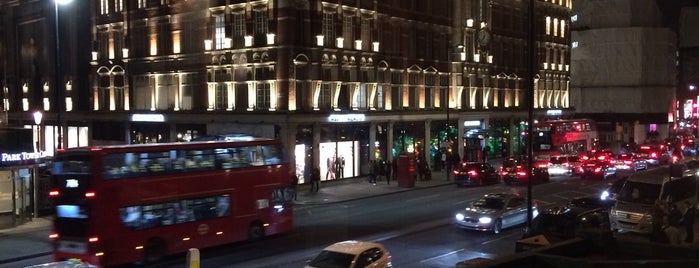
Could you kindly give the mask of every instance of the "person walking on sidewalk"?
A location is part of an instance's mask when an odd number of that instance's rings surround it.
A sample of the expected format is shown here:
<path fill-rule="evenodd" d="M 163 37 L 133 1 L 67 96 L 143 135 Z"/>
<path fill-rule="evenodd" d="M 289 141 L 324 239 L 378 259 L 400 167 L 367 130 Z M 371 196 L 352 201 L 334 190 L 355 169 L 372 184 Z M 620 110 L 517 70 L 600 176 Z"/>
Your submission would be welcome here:
<path fill-rule="evenodd" d="M 297 188 L 299 181 L 299 179 L 295 172 L 291 174 L 291 183 L 292 193 L 293 200 L 297 200 Z"/>
<path fill-rule="evenodd" d="M 377 177 L 376 179 L 377 173 L 377 166 L 374 160 L 370 160 L 369 165 L 369 183 L 371 183 L 374 185 L 376 185 Z"/>
<path fill-rule="evenodd" d="M 687 201 L 685 202 L 686 208 L 686 209 L 683 215 L 682 216 L 682 225 L 684 225 L 685 229 L 685 237 L 684 242 L 689 243 L 693 243 L 693 239 L 694 233 L 693 231 L 694 227 L 694 223 L 696 215 L 695 207 L 694 206 L 691 202 Z"/>
<path fill-rule="evenodd" d="M 311 177 L 311 186 L 310 191 L 313 192 L 317 192 L 319 191 L 320 175 L 320 171 L 318 167 L 317 167 L 313 169 Z"/>
<path fill-rule="evenodd" d="M 386 163 L 385 169 L 386 173 L 386 178 L 387 184 L 390 184 L 391 178 L 392 180 L 392 175 L 393 165 L 391 161 L 389 159 Z"/>

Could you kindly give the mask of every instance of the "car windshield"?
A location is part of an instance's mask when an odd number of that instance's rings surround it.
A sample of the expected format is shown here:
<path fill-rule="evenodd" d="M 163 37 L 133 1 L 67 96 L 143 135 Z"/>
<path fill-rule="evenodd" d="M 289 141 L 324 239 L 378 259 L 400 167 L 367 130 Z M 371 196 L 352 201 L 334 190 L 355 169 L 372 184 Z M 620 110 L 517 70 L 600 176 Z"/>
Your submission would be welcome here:
<path fill-rule="evenodd" d="M 504 200 L 503 200 L 499 198 L 487 198 L 487 197 L 479 200 L 473 203 L 474 208 L 475 207 L 489 209 L 503 209 L 504 207 Z"/>
<path fill-rule="evenodd" d="M 632 181 L 626 181 L 623 185 L 619 193 L 617 200 L 652 205 L 655 200 L 659 198 L 661 189 L 661 185 L 657 184 L 651 184 Z"/>
<path fill-rule="evenodd" d="M 311 267 L 326 268 L 348 268 L 350 267 L 355 256 L 351 254 L 344 253 L 324 250 L 320 253 L 308 263 Z"/>

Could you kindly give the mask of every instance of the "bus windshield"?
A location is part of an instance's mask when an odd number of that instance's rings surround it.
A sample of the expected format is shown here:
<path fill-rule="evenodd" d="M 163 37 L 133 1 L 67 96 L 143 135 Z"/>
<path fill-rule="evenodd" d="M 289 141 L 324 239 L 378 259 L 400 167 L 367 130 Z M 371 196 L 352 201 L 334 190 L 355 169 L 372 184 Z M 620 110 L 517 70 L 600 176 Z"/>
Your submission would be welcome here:
<path fill-rule="evenodd" d="M 622 187 L 619 193 L 617 200 L 621 201 L 651 205 L 660 197 L 661 188 L 661 184 L 652 184 L 644 183 L 633 181 L 627 181 Z"/>

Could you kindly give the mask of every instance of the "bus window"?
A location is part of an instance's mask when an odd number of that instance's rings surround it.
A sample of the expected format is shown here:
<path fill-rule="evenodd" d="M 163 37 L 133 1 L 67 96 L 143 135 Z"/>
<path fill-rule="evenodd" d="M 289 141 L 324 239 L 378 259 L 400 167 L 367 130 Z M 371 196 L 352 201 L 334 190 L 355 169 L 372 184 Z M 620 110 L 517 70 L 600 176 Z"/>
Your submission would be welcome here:
<path fill-rule="evenodd" d="M 272 165 L 281 163 L 281 153 L 279 149 L 276 146 L 272 145 L 264 145 L 266 146 L 261 146 L 265 164 Z"/>
<path fill-rule="evenodd" d="M 71 160 L 61 161 L 54 161 L 53 166 L 52 172 L 57 175 L 64 174 L 88 174 L 91 172 L 90 167 L 89 159 L 85 158 L 86 159 L 81 159 L 71 158 Z"/>

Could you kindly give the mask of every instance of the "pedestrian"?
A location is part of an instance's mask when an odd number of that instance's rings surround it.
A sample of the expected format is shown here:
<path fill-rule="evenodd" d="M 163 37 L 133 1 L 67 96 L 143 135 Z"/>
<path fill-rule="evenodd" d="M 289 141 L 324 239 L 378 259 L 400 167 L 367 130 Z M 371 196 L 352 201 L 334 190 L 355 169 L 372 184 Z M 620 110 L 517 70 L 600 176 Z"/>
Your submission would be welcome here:
<path fill-rule="evenodd" d="M 689 243 L 693 243 L 693 237 L 694 235 L 693 228 L 696 215 L 696 211 L 694 206 L 691 202 L 687 201 L 685 202 L 686 208 L 684 215 L 683 213 L 682 220 L 682 225 L 684 225 L 685 229 L 685 237 L 684 242 Z"/>
<path fill-rule="evenodd" d="M 376 184 L 377 178 L 376 180 L 377 172 L 377 166 L 374 160 L 370 160 L 369 165 L 369 183 L 372 183 L 373 185 L 377 185 Z"/>
<path fill-rule="evenodd" d="M 681 245 L 682 237 L 682 232 L 680 228 L 681 223 L 680 222 L 682 217 L 682 213 L 678 209 L 676 204 L 671 204 L 668 212 L 667 219 L 667 225 L 664 231 L 667 237 L 670 244 L 675 245 Z"/>
<path fill-rule="evenodd" d="M 650 241 L 655 242 L 666 242 L 667 239 L 663 231 L 664 224 L 664 220 L 666 216 L 665 209 L 661 200 L 657 198 L 651 210 L 652 224 L 652 228 L 650 236 Z"/>
<path fill-rule="evenodd" d="M 293 200 L 297 200 L 297 188 L 299 181 L 299 179 L 295 172 L 291 175 L 291 185 L 292 193 Z"/>
<path fill-rule="evenodd" d="M 386 163 L 386 178 L 387 184 L 390 184 L 390 182 L 392 178 L 392 173 L 393 165 L 391 161 L 389 159 Z"/>
<path fill-rule="evenodd" d="M 320 171 L 318 167 L 316 167 L 315 169 L 314 167 L 311 177 L 311 192 L 317 192 L 319 191 L 320 175 Z"/>
<path fill-rule="evenodd" d="M 398 161 L 393 161 L 392 164 L 392 172 L 393 180 L 397 180 L 398 174 Z"/>

